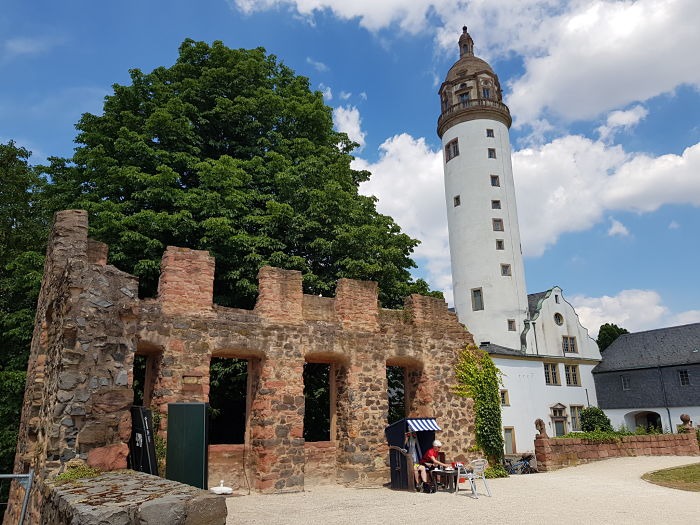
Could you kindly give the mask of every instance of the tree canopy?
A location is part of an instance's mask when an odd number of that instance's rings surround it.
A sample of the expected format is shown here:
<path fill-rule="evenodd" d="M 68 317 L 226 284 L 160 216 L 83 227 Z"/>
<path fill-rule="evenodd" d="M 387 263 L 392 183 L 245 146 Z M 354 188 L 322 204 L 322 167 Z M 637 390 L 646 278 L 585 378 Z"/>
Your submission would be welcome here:
<path fill-rule="evenodd" d="M 162 254 L 167 244 L 210 251 L 216 258 L 215 295 L 218 304 L 250 308 L 257 293 L 257 270 L 264 265 L 301 270 L 306 293 L 332 295 L 337 278 L 345 277 L 378 281 L 383 306 L 396 308 L 409 293 L 431 293 L 423 280 L 413 281 L 408 270 L 416 265 L 410 256 L 418 241 L 403 233 L 392 218 L 376 212 L 376 199 L 358 194 L 359 183 L 368 179 L 369 172 L 353 170 L 350 165 L 355 144 L 333 128 L 332 113 L 319 92 L 311 92 L 308 79 L 296 74 L 263 49 L 227 49 L 221 42 L 207 43 L 185 40 L 173 67 L 159 67 L 149 73 L 131 69 L 131 85 L 115 85 L 113 94 L 106 97 L 103 115 L 84 114 L 78 124 L 77 148 L 72 159 L 53 158 L 47 170 L 52 182 L 48 192 L 53 209 L 80 208 L 89 210 L 91 236 L 110 244 L 110 262 L 140 278 L 142 295 L 154 294 Z"/>
<path fill-rule="evenodd" d="M 605 323 L 600 327 L 597 339 L 596 341 L 601 352 L 602 352 L 608 347 L 621 335 L 629 333 L 626 329 L 611 323 Z"/>

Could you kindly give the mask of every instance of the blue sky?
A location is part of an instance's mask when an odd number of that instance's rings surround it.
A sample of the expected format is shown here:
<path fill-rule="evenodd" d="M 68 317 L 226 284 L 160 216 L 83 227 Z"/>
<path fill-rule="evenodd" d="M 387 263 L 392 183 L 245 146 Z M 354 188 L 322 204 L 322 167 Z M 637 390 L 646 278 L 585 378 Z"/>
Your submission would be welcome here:
<path fill-rule="evenodd" d="M 515 121 L 511 130 L 514 171 L 529 293 L 538 292 L 559 284 L 593 334 L 602 322 L 614 322 L 633 331 L 700 321 L 700 52 L 700 13 L 695 0 L 352 0 L 123 0 L 119 2 L 0 0 L 0 142 L 12 139 L 33 151 L 35 164 L 52 155 L 71 155 L 76 123 L 84 111 L 98 113 L 113 83 L 128 83 L 130 67 L 147 71 L 172 64 L 183 39 L 220 40 L 231 48 L 265 47 L 324 94 L 334 113 L 336 126 L 362 145 L 355 152 L 357 167 L 371 170 L 373 177 L 361 190 L 379 197 L 378 209 L 393 216 L 405 231 L 423 241 L 415 253 L 420 275 L 452 300 L 442 177 L 442 155 L 435 129 L 439 108 L 437 89 L 457 55 L 456 42 L 465 23 L 475 41 L 477 55 L 489 61 L 498 74 Z"/>

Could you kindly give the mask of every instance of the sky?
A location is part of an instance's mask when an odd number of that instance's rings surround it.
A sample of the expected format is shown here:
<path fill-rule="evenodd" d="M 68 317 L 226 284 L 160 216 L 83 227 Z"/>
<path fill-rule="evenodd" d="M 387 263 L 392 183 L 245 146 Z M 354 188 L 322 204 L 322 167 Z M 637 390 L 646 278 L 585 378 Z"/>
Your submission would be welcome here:
<path fill-rule="evenodd" d="M 151 70 L 174 63 L 182 40 L 222 41 L 231 48 L 265 48 L 322 92 L 334 115 L 335 126 L 358 143 L 353 166 L 373 173 L 360 192 L 378 197 L 378 211 L 392 216 L 405 232 L 422 241 L 413 254 L 418 266 L 413 273 L 452 299 L 441 145 L 435 130 L 440 107 L 437 91 L 449 68 L 458 58 L 457 41 L 465 24 L 475 42 L 475 54 L 489 62 L 498 75 L 513 119 L 510 136 L 528 293 L 542 292 L 558 284 L 594 338 L 601 323 L 612 322 L 633 332 L 700 321 L 700 10 L 695 0 L 123 0 L 119 2 L 27 0 L 0 0 L 0 142 L 11 140 L 33 151 L 32 164 L 43 163 L 48 156 L 71 156 L 76 124 L 83 112 L 99 113 L 114 84 L 129 84 L 129 69 Z"/>

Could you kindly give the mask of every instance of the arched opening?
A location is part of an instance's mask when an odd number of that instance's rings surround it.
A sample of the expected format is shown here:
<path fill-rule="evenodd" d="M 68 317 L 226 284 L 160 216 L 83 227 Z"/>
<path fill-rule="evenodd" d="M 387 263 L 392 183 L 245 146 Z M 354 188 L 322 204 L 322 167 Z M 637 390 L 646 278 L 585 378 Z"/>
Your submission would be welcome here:
<path fill-rule="evenodd" d="M 626 427 L 631 430 L 643 429 L 648 432 L 652 432 L 656 431 L 660 432 L 663 430 L 663 426 L 661 416 L 657 412 L 651 411 L 640 411 L 627 414 L 624 419 Z"/>

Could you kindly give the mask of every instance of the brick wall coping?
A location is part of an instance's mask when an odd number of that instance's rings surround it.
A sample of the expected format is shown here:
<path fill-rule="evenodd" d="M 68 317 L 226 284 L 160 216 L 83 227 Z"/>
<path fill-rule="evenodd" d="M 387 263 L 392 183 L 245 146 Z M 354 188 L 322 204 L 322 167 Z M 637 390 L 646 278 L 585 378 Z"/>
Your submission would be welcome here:
<path fill-rule="evenodd" d="M 700 447 L 695 433 L 679 434 L 641 435 L 621 436 L 618 440 L 606 442 L 581 438 L 550 438 L 538 435 L 535 440 L 535 451 L 538 469 L 542 471 L 551 471 L 566 467 L 614 457 L 653 455 L 700 456 Z"/>
<path fill-rule="evenodd" d="M 86 478 L 57 485 L 53 480 L 39 481 L 39 489 L 43 498 L 42 511 L 42 522 L 58 525 L 79 523 L 85 525 L 107 523 L 111 525 L 124 525 L 136 523 L 143 525 L 161 525 L 165 523 L 172 525 L 225 525 L 227 512 L 225 498 L 187 485 L 139 472 L 128 470 L 105 472 L 94 478 Z"/>

